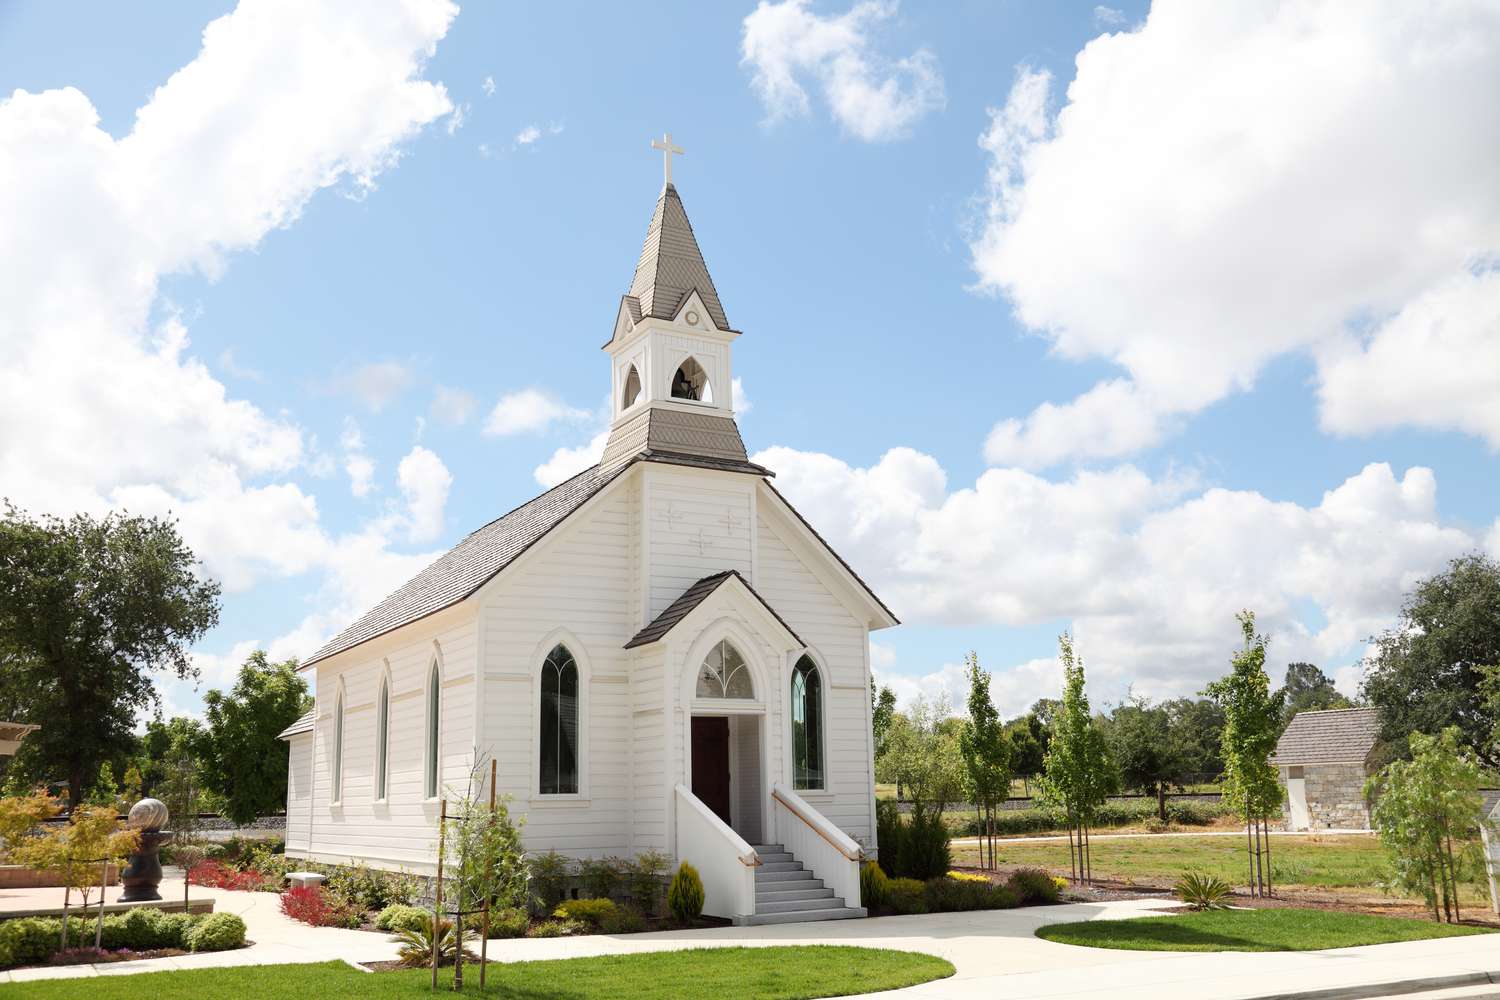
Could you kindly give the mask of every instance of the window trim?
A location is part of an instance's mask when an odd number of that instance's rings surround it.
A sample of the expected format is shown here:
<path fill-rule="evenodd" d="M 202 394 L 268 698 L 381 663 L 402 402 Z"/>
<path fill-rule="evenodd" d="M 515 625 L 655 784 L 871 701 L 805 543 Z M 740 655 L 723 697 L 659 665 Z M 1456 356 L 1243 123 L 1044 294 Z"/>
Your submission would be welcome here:
<path fill-rule="evenodd" d="M 532 692 L 530 721 L 532 750 L 528 764 L 529 775 L 527 786 L 532 804 L 541 806 L 573 803 L 586 804 L 590 802 L 590 721 L 592 666 L 587 648 L 577 635 L 565 627 L 558 627 L 547 633 L 535 646 L 530 661 L 529 680 Z M 564 646 L 572 656 L 578 675 L 578 740 L 576 751 L 578 774 L 578 791 L 567 793 L 542 793 L 541 788 L 541 672 L 548 654 L 558 645 Z"/>
<path fill-rule="evenodd" d="M 378 681 L 374 717 L 376 755 L 375 760 L 374 800 L 377 804 L 387 802 L 389 797 L 390 759 L 389 750 L 391 725 L 390 714 L 391 697 L 390 693 L 391 679 L 389 665 L 387 660 L 383 665 Z"/>
<path fill-rule="evenodd" d="M 442 701 L 442 667 L 440 655 L 435 651 L 430 659 L 425 686 L 424 711 L 421 730 L 423 742 L 423 798 L 425 802 L 436 802 L 441 794 Z"/>
<path fill-rule="evenodd" d="M 787 719 L 788 746 L 787 765 L 789 785 L 798 793 L 826 793 L 829 789 L 829 769 L 827 732 L 829 727 L 829 688 L 828 673 L 819 657 L 809 648 L 793 654 L 786 685 L 788 714 Z M 799 665 L 803 659 L 807 660 L 817 677 L 819 686 L 820 716 L 817 737 L 821 779 L 821 784 L 815 787 L 801 788 L 797 783 L 794 734 L 795 706 L 793 686 Z"/>
<path fill-rule="evenodd" d="M 624 413 L 645 401 L 645 382 L 635 361 L 626 362 L 621 382 L 620 412 Z M 636 394 L 633 400 L 627 401 L 626 396 L 629 390 L 630 378 L 632 372 L 636 378 Z"/>
<path fill-rule="evenodd" d="M 330 764 L 330 807 L 342 806 L 344 786 L 344 745 L 346 733 L 346 704 L 344 679 L 340 677 L 336 686 L 333 716 L 332 749 Z"/>

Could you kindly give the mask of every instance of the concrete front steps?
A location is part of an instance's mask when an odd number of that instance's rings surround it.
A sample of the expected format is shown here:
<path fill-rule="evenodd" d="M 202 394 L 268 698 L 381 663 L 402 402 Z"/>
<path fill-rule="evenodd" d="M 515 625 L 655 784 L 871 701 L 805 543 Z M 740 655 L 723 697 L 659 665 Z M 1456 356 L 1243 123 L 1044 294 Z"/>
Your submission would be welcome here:
<path fill-rule="evenodd" d="M 825 886 L 823 880 L 817 879 L 780 844 L 754 846 L 763 863 L 756 870 L 756 911 L 745 922 L 752 925 L 791 923 L 853 918 L 867 916 L 865 908 L 846 906 L 843 898 L 834 896 L 834 890 Z"/>

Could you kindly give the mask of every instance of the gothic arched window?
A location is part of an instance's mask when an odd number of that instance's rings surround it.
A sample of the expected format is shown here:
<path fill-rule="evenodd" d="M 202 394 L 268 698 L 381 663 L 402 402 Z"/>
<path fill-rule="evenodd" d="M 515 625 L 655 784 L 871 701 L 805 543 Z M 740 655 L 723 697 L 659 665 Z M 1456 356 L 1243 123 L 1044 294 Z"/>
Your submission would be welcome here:
<path fill-rule="evenodd" d="M 431 665 L 429 673 L 426 712 L 426 742 L 424 790 L 426 798 L 432 799 L 438 796 L 440 744 L 439 740 L 441 681 L 438 663 L 435 659 Z"/>
<path fill-rule="evenodd" d="M 792 672 L 791 685 L 792 751 L 794 790 L 824 789 L 823 740 L 823 687 L 819 670 L 810 658 L 804 655 L 798 660 Z"/>
<path fill-rule="evenodd" d="M 727 641 L 723 639 L 712 648 L 701 665 L 696 684 L 696 697 L 720 699 L 754 699 L 753 682 L 748 667 L 739 651 Z"/>
<path fill-rule="evenodd" d="M 579 790 L 578 774 L 579 718 L 579 671 L 573 656 L 565 646 L 558 644 L 547 656 L 541 668 L 540 769 L 539 788 L 540 794 L 576 794 Z"/>
<path fill-rule="evenodd" d="M 390 703 L 388 678 L 382 676 L 377 699 L 376 722 L 376 780 L 374 797 L 378 800 L 387 799 L 388 787 L 389 703 Z"/>
<path fill-rule="evenodd" d="M 331 769 L 331 801 L 336 804 L 341 802 L 342 796 L 344 728 L 344 690 L 341 682 L 336 697 L 334 715 L 333 747 Z"/>
<path fill-rule="evenodd" d="M 672 379 L 671 398 L 708 402 L 713 402 L 712 390 L 706 370 L 695 358 L 688 357 L 677 370 Z"/>
<path fill-rule="evenodd" d="M 621 409 L 627 409 L 635 404 L 639 399 L 642 389 L 642 383 L 636 366 L 632 364 L 629 368 L 624 385 Z"/>

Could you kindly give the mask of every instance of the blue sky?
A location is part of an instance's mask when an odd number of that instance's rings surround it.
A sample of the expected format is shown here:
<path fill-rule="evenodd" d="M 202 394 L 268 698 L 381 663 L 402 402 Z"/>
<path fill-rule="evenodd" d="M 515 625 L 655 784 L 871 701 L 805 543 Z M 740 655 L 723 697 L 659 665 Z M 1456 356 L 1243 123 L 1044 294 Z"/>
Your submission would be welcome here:
<path fill-rule="evenodd" d="M 1423 18 L 1400 8 L 1201 11 L 1185 4 L 862 3 L 465 5 L 413 4 L 369 4 L 369 38 L 352 13 L 258 3 L 205 5 L 0 4 L 0 95 L 0 157 L 28 211 L 3 239 L 16 294 L 43 303 L 4 326 L 13 375 L 48 398 L 0 421 L 5 492 L 36 509 L 171 509 L 226 589 L 222 624 L 200 647 L 205 684 L 223 684 L 252 645 L 305 656 L 329 630 L 465 533 L 540 491 L 538 467 L 596 438 L 609 379 L 602 345 L 639 251 L 662 171 L 647 142 L 667 128 L 687 151 L 674 174 L 733 326 L 746 444 L 908 624 L 875 637 L 877 669 L 907 696 L 953 686 L 964 651 L 978 649 L 1007 713 L 1055 689 L 1055 635 L 1076 628 L 1100 698 L 1191 693 L 1226 665 L 1241 605 L 1262 611 L 1276 665 L 1312 658 L 1353 688 L 1364 639 L 1390 622 L 1403 589 L 1462 550 L 1500 549 L 1500 446 L 1495 128 L 1479 106 L 1495 81 L 1496 14 L 1490 5 Z M 69 358 L 120 351 L 109 406 Z M 1411 36 L 1474 50 L 1438 70 L 1409 54 Z M 102 199 L 110 225 L 77 220 L 73 183 Z M 100 305 L 57 320 L 39 287 Z M 195 59 L 203 75 L 165 100 L 152 94 Z M 198 692 L 171 684 L 167 711 L 196 711 Z M 63 95 L 71 86 L 98 112 L 96 130 Z M 77 252 L 98 263 L 53 270 L 42 261 Z M 205 25 L 230 13 L 219 46 L 204 48 Z M 258 42 L 252 24 L 296 43 Z M 145 437 L 163 454 L 134 458 Z"/>

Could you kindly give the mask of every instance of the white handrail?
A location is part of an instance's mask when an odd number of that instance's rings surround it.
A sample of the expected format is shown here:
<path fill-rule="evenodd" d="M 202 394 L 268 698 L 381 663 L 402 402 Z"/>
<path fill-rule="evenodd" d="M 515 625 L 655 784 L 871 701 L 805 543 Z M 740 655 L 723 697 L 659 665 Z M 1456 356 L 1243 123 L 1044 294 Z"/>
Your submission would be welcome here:
<path fill-rule="evenodd" d="M 763 863 L 754 848 L 681 783 L 675 786 L 676 802 L 677 856 L 698 868 L 705 890 L 704 912 L 739 922 L 755 913 L 755 869 Z"/>
<path fill-rule="evenodd" d="M 783 804 L 790 812 L 812 829 L 849 860 L 859 862 L 866 857 L 860 845 L 814 809 L 794 792 L 778 784 L 773 786 L 773 797 Z"/>

